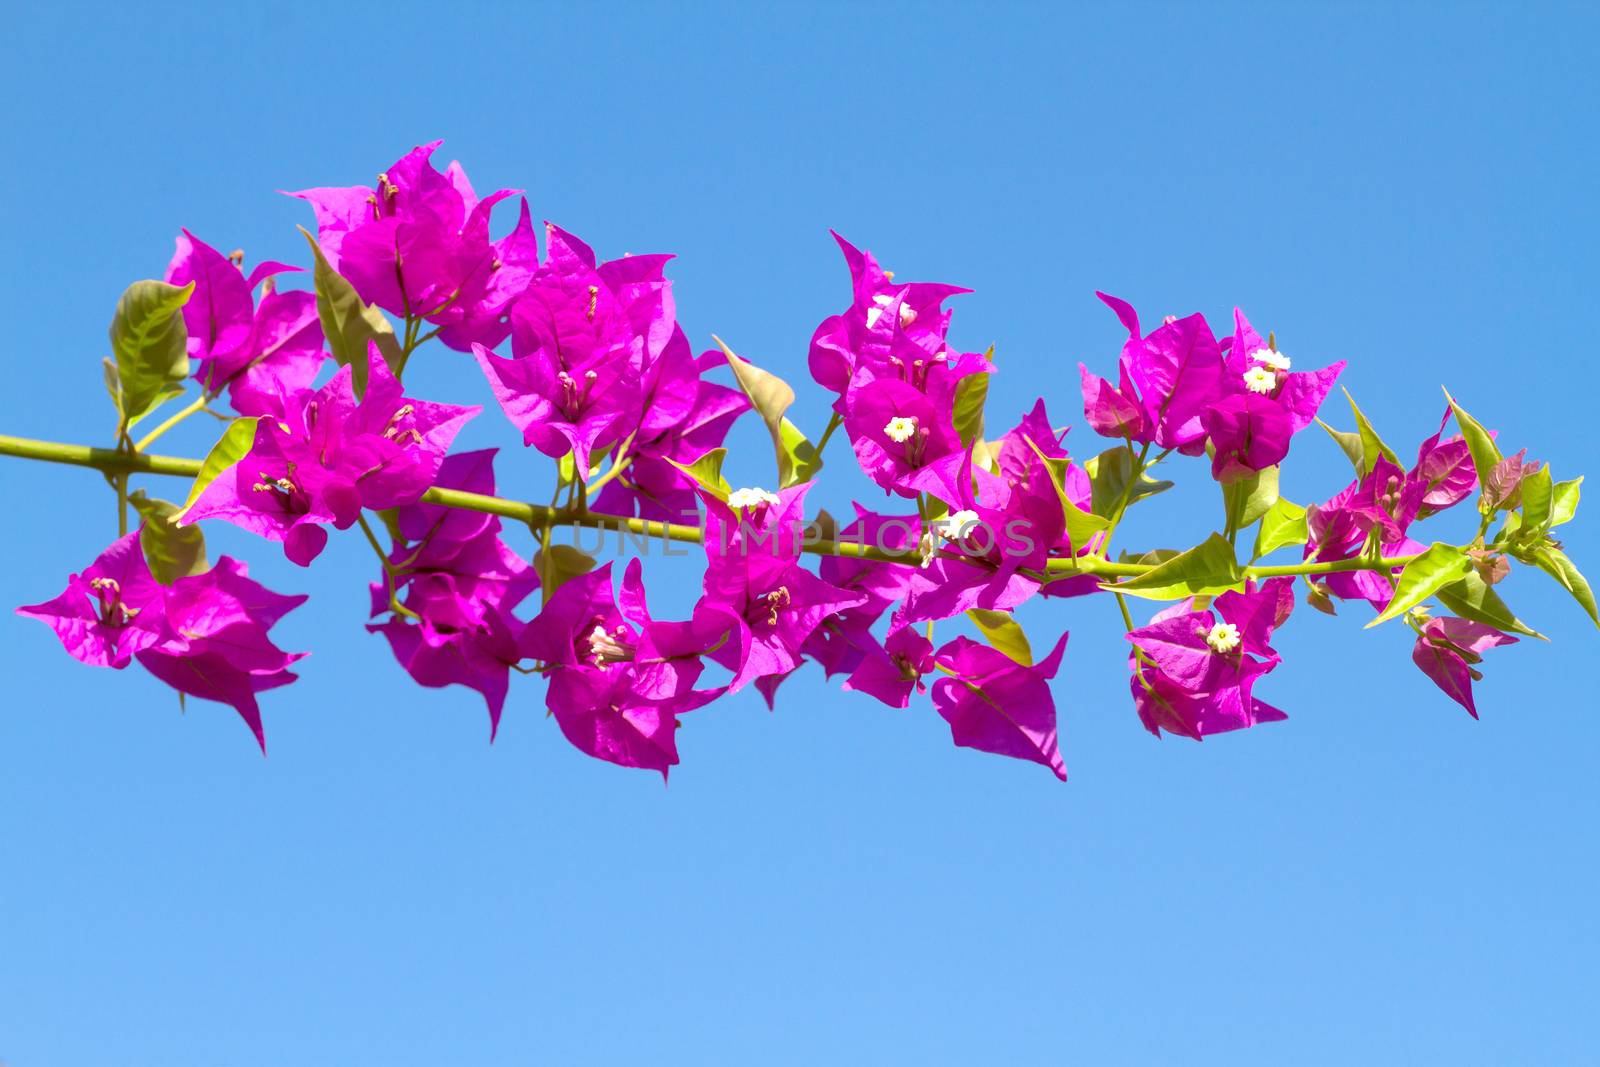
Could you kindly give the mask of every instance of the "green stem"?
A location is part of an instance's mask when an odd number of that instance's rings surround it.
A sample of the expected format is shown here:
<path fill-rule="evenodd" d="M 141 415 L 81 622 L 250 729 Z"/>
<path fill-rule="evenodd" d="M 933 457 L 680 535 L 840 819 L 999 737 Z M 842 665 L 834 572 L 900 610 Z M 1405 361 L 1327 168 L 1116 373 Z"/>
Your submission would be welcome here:
<path fill-rule="evenodd" d="M 198 412 L 205 409 L 211 398 L 207 393 L 203 392 L 196 400 L 161 423 L 134 446 L 136 451 L 143 451 L 170 430 Z"/>
<path fill-rule="evenodd" d="M 592 483 L 586 484 L 586 496 L 597 495 L 599 490 L 626 470 L 631 462 L 631 457 L 626 457 L 619 461 L 615 460 L 607 471 Z"/>
<path fill-rule="evenodd" d="M 128 531 L 127 510 L 128 500 L 128 476 L 125 472 L 115 476 L 114 480 L 116 489 L 117 501 L 118 534 L 119 538 L 126 535 Z"/>
<path fill-rule="evenodd" d="M 358 523 L 381 564 L 384 571 L 390 609 L 395 613 L 420 622 L 420 615 L 398 602 L 395 569 L 363 514 L 358 516 Z"/>
<path fill-rule="evenodd" d="M 200 473 L 201 461 L 187 458 L 143 455 L 111 449 L 61 443 L 4 435 L 0 435 L 0 455 L 86 467 L 112 472 L 148 473 L 192 478 Z"/>
<path fill-rule="evenodd" d="M 816 453 L 819 457 L 835 432 L 843 422 L 843 418 L 835 411 L 830 417 L 829 421 L 815 448 Z"/>
<path fill-rule="evenodd" d="M 617 531 L 694 544 L 703 543 L 701 527 L 531 503 L 435 486 L 423 493 L 422 502 L 500 516 L 534 528 L 568 526 Z M 100 448 L 0 435 L 0 454 L 97 469 L 115 474 L 145 473 L 194 478 L 200 473 L 201 461 L 187 458 L 126 453 Z M 1414 556 L 1369 559 L 1355 559 L 1282 565 L 1256 565 L 1243 568 L 1245 578 L 1325 574 L 1367 570 L 1386 571 L 1406 565 Z M 802 546 L 806 553 L 910 564 L 920 559 L 917 548 L 899 552 L 849 541 L 820 540 Z M 1088 556 L 1048 561 L 1047 571 L 1052 574 L 1082 573 L 1107 578 L 1137 577 L 1153 569 L 1156 564 L 1122 563 Z"/>
<path fill-rule="evenodd" d="M 1131 475 L 1127 486 L 1108 520 L 1108 525 L 1101 542 L 1098 554 L 1103 557 L 1109 550 L 1111 540 L 1122 518 L 1130 504 L 1145 469 L 1145 461 L 1151 446 L 1150 442 L 1145 442 L 1138 455 L 1133 460 Z M 1130 456 L 1132 455 L 1132 441 L 1130 436 L 1127 440 L 1127 446 Z"/>
<path fill-rule="evenodd" d="M 607 471 L 592 483 L 585 482 L 584 502 L 591 496 L 597 496 L 599 490 L 626 470 L 632 459 L 628 454 L 636 435 L 631 433 L 621 442 L 612 458 L 610 466 Z M 587 472 L 575 472 L 575 476 L 579 478 L 586 476 Z"/>

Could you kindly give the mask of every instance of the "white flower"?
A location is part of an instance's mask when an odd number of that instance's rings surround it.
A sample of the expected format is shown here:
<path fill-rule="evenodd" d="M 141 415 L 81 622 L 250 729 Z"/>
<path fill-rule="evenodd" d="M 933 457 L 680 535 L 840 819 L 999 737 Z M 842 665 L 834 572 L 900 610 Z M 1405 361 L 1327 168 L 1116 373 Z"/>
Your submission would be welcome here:
<path fill-rule="evenodd" d="M 914 436 L 917 430 L 917 420 L 915 416 L 893 417 L 884 428 L 884 434 L 897 443 L 904 443 Z"/>
<path fill-rule="evenodd" d="M 869 329 L 873 328 L 881 317 L 884 310 L 894 305 L 897 298 L 889 295 L 881 294 L 873 298 L 875 306 L 867 309 L 866 318 L 866 324 Z M 898 316 L 901 329 L 907 328 L 916 320 L 917 314 L 914 309 L 901 302 Z"/>
<path fill-rule="evenodd" d="M 939 533 L 947 539 L 957 539 L 963 536 L 973 527 L 979 524 L 980 520 L 978 515 L 973 510 L 963 509 L 950 514 L 936 524 Z"/>
<path fill-rule="evenodd" d="M 763 489 L 757 488 L 741 488 L 730 493 L 727 502 L 732 509 L 754 508 L 763 505 L 777 505 L 781 503 L 779 496 Z"/>
<path fill-rule="evenodd" d="M 1239 629 L 1231 623 L 1219 622 L 1213 626 L 1205 638 L 1206 642 L 1216 653 L 1223 654 L 1230 652 L 1239 646 L 1241 639 Z"/>
<path fill-rule="evenodd" d="M 1274 371 L 1262 366 L 1255 366 L 1243 374 L 1243 379 L 1246 386 L 1251 392 L 1262 394 L 1269 394 L 1277 387 L 1277 377 Z"/>
<path fill-rule="evenodd" d="M 1264 364 L 1276 370 L 1289 371 L 1291 364 L 1290 359 L 1277 350 L 1268 348 L 1261 348 L 1251 352 L 1249 358 Z"/>

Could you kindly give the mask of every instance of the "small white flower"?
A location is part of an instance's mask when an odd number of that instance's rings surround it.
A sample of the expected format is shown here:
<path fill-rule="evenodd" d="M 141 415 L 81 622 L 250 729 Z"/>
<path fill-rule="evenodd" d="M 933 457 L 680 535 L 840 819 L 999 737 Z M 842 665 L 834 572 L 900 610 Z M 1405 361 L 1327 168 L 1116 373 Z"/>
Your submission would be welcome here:
<path fill-rule="evenodd" d="M 1274 371 L 1262 366 L 1255 366 L 1243 374 L 1243 380 L 1247 388 L 1252 392 L 1260 394 L 1269 394 L 1277 387 L 1277 377 Z"/>
<path fill-rule="evenodd" d="M 1219 622 L 1213 626 L 1205 638 L 1206 642 L 1212 650 L 1220 654 L 1224 654 L 1232 651 L 1239 646 L 1241 640 L 1240 633 L 1237 627 L 1231 623 Z"/>
<path fill-rule="evenodd" d="M 980 520 L 978 515 L 973 510 L 963 509 L 950 514 L 936 524 L 940 535 L 948 539 L 957 539 L 965 535 L 973 527 L 979 524 Z"/>
<path fill-rule="evenodd" d="M 873 298 L 875 306 L 868 309 L 866 315 L 866 324 L 869 329 L 873 328 L 882 316 L 883 311 L 894 305 L 897 298 L 886 294 L 880 294 Z M 916 320 L 917 314 L 914 309 L 901 302 L 898 315 L 899 323 L 902 329 L 907 328 Z"/>
<path fill-rule="evenodd" d="M 1276 350 L 1268 348 L 1260 348 L 1250 353 L 1250 359 L 1264 364 L 1276 370 L 1288 371 L 1292 365 L 1289 358 Z"/>
<path fill-rule="evenodd" d="M 763 489 L 757 488 L 741 488 L 730 493 L 727 502 L 732 509 L 754 508 L 763 505 L 777 505 L 781 503 L 779 496 Z"/>
<path fill-rule="evenodd" d="M 897 443 L 904 443 L 914 436 L 917 430 L 917 420 L 915 416 L 893 417 L 884 428 L 884 434 Z"/>

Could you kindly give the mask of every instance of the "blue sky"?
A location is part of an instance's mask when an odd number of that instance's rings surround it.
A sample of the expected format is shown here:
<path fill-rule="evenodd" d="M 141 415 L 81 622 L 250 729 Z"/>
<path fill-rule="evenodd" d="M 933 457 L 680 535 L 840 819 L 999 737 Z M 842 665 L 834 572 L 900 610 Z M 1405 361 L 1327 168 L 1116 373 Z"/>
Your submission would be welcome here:
<path fill-rule="evenodd" d="M 1299 612 L 1278 643 L 1286 659 L 1262 691 L 1291 721 L 1199 744 L 1145 735 L 1128 702 L 1117 613 L 1099 600 L 1028 608 L 1035 641 L 1072 631 L 1056 687 L 1069 785 L 1036 767 L 958 749 L 926 703 L 900 714 L 801 676 L 770 715 L 751 692 L 692 715 L 672 783 L 585 759 L 564 744 L 531 685 L 515 690 L 496 744 L 475 694 L 416 689 L 361 624 L 371 559 L 360 540 L 340 539 L 308 573 L 272 547 L 220 529 L 212 539 L 274 588 L 314 595 L 279 631 L 285 647 L 315 649 L 298 684 L 268 698 L 269 760 L 226 708 L 177 701 L 149 677 L 78 667 L 38 624 L 0 614 L 0 1060 L 13 1067 L 630 1062 L 1592 1062 L 1595 971 L 1595 629 L 1543 576 L 1517 574 L 1505 596 L 1553 642 L 1493 652 L 1475 723 L 1414 670 L 1405 630 Z M 179 226 L 252 258 L 303 259 L 304 207 L 273 190 L 365 181 L 415 143 L 441 136 L 481 190 L 510 185 L 605 254 L 672 250 L 680 319 L 699 345 L 713 332 L 800 385 L 799 421 L 820 428 L 826 398 L 805 383 L 804 348 L 817 321 L 845 306 L 849 286 L 828 227 L 872 249 L 903 277 L 963 283 L 954 332 L 962 348 L 999 347 L 991 417 L 1006 424 L 1043 391 L 1058 421 L 1077 419 L 1076 362 L 1110 366 L 1120 337 L 1096 287 L 1159 313 L 1226 315 L 1236 302 L 1307 365 L 1349 358 L 1345 382 L 1402 455 L 1437 426 L 1443 382 L 1479 417 L 1566 477 L 1600 468 L 1588 402 L 1600 387 L 1589 343 L 1596 239 L 1593 14 L 1574 6 L 1231 6 L 849 7 L 415 6 L 398 1 L 359 10 L 313 5 L 18 12 L 0 55 L 11 149 L 3 211 L 10 275 L 0 432 L 90 442 L 110 436 L 98 365 L 114 300 L 127 281 L 161 272 Z M 114 534 L 112 500 L 95 474 L 0 460 L 0 605 L 45 600 Z M 1126 526 L 1130 544 L 1191 544 L 1213 526 L 1218 508 L 1199 464 Z M 1333 495 L 1349 473 L 1330 441 L 1298 439 L 1284 492 L 1301 503 Z M 464 359 L 431 349 L 407 382 L 435 399 L 488 403 L 483 380 Z M 1600 578 L 1600 525 L 1581 509 L 1566 546 Z M 735 480 L 769 480 L 759 427 L 742 428 Z M 693 568 L 665 561 L 653 572 L 669 606 L 693 597 Z M 837 511 L 869 486 L 836 462 L 819 497 Z M 519 451 L 503 464 L 502 485 L 544 486 L 542 466 Z M 493 410 L 463 435 L 463 447 L 515 442 Z M 203 452 L 205 426 L 170 436 L 172 452 Z M 1080 424 L 1068 444 L 1097 449 Z"/>

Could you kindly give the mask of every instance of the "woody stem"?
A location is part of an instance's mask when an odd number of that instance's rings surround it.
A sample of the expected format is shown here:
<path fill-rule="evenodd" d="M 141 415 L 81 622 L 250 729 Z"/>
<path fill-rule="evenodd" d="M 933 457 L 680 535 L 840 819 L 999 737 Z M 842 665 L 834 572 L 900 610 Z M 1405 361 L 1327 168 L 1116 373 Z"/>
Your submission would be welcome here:
<path fill-rule="evenodd" d="M 533 527 L 574 526 L 696 544 L 704 542 L 701 527 L 546 505 L 434 486 L 421 495 L 422 502 L 500 516 Z M 121 452 L 111 449 L 0 435 L 0 455 L 97 469 L 117 475 L 150 474 L 194 478 L 202 471 L 200 459 Z M 1408 564 L 1415 556 L 1307 562 L 1283 565 L 1254 565 L 1241 568 L 1243 578 L 1259 578 L 1365 571 L 1387 572 Z M 816 539 L 802 545 L 802 552 L 910 564 L 921 559 L 917 550 L 895 551 L 862 542 L 842 539 Z M 1138 577 L 1152 570 L 1157 564 L 1125 563 L 1087 556 L 1070 559 L 1050 559 L 1046 568 L 1050 574 L 1088 574 L 1110 579 Z M 384 555 L 372 536 L 374 547 Z"/>

